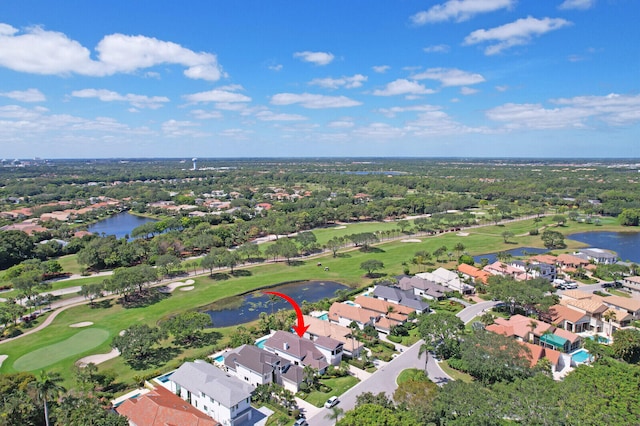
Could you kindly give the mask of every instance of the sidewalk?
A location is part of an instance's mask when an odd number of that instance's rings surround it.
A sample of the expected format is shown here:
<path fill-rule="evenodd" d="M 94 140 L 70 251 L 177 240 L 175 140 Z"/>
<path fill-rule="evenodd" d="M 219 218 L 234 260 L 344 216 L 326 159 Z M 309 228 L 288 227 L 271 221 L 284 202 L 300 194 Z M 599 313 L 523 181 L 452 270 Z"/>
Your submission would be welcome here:
<path fill-rule="evenodd" d="M 308 419 L 313 416 L 320 412 L 321 408 L 316 407 L 313 405 L 301 399 L 302 398 L 295 397 L 296 402 L 299 408 L 301 413 Z"/>

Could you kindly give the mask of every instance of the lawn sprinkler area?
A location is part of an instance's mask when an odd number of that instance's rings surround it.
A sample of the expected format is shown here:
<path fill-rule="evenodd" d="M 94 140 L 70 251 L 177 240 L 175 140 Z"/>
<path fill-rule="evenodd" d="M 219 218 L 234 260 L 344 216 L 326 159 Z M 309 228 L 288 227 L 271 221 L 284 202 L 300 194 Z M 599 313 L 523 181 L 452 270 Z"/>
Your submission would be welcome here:
<path fill-rule="evenodd" d="M 38 349 L 22 356 L 13 363 L 13 368 L 17 371 L 35 371 L 49 366 L 69 357 L 85 352 L 102 344 L 109 338 L 110 333 L 106 330 L 98 328 L 91 328 L 80 331 L 67 339 L 63 341 L 47 346 Z"/>

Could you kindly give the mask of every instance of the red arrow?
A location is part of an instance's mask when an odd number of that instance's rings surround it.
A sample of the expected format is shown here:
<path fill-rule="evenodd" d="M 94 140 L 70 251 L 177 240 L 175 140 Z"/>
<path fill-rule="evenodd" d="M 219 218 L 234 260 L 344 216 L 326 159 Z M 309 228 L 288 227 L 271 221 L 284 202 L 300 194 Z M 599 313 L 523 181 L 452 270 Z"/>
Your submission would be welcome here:
<path fill-rule="evenodd" d="M 284 294 L 277 292 L 262 292 L 265 294 L 271 294 L 275 295 L 284 299 L 292 305 L 296 313 L 297 317 L 297 326 L 292 327 L 295 330 L 299 337 L 302 337 L 306 331 L 309 327 L 309 325 L 305 325 L 302 311 L 297 302 L 290 297 Z"/>

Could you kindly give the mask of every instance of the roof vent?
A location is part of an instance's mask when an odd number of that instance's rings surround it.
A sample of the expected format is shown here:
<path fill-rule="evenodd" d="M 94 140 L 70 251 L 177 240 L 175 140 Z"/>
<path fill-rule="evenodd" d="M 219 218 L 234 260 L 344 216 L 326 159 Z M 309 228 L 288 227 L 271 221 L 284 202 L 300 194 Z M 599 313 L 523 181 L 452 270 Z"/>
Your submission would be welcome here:
<path fill-rule="evenodd" d="M 288 350 L 289 348 L 289 344 L 286 342 L 284 342 L 283 345 L 284 350 Z"/>

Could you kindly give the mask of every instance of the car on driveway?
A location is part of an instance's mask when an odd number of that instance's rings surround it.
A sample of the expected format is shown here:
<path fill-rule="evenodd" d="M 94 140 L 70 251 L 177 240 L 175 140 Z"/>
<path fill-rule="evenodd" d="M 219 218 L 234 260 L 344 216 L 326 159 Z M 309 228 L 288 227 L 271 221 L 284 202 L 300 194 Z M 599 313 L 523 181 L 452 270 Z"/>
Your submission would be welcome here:
<path fill-rule="evenodd" d="M 298 418 L 294 424 L 294 426 L 308 426 L 308 424 L 305 418 Z"/>
<path fill-rule="evenodd" d="M 337 396 L 332 396 L 325 402 L 324 407 L 327 408 L 331 408 L 340 402 Z"/>

